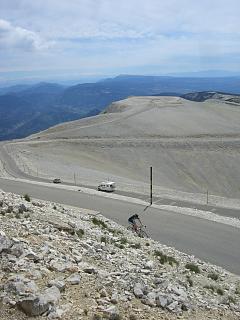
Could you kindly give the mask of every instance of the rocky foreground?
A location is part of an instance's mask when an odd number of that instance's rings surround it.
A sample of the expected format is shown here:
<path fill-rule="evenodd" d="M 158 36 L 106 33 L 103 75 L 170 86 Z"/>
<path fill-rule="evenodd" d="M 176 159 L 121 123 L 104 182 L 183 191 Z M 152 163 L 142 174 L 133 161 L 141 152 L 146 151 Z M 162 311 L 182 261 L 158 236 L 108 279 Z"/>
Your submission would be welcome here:
<path fill-rule="evenodd" d="M 73 320 L 88 319 L 96 320 L 107 319 L 133 319 L 240 319 L 240 278 L 221 269 L 148 239 L 140 239 L 123 227 L 105 218 L 99 213 L 67 207 L 57 204 L 30 199 L 26 194 L 24 197 L 0 191 L 0 320 L 19 319 L 69 319 Z"/>

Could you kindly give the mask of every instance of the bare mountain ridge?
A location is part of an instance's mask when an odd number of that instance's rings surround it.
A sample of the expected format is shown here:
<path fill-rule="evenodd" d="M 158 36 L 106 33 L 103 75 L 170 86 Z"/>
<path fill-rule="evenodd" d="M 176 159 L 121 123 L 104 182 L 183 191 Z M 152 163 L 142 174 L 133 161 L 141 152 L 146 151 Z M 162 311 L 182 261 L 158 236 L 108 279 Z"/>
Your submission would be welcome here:
<path fill-rule="evenodd" d="M 32 86 L 18 86 L 0 89 L 1 98 L 0 103 L 0 113 L 7 115 L 7 122 L 0 118 L 0 140 L 19 138 L 25 137 L 31 134 L 48 128 L 59 123 L 79 119 L 98 114 L 113 102 L 123 99 L 129 96 L 145 96 L 154 95 L 158 96 L 169 95 L 179 96 L 191 92 L 211 90 L 214 91 L 240 93 L 240 77 L 196 78 L 190 78 L 163 76 L 128 76 L 126 75 L 104 80 L 94 83 L 86 83 L 68 87 L 61 86 L 53 83 L 42 83 Z M 13 113 L 12 111 L 8 114 L 8 110 L 17 110 Z M 11 100 L 7 99 L 7 95 L 11 97 Z"/>
<path fill-rule="evenodd" d="M 176 190 L 168 192 L 175 195 L 177 191 L 200 193 L 205 193 L 207 189 L 213 194 L 232 197 L 238 197 L 240 193 L 239 187 L 240 173 L 240 104 L 230 104 L 222 99 L 209 99 L 203 102 L 195 102 L 178 97 L 142 96 L 144 97 L 131 97 L 111 104 L 102 114 L 92 117 L 61 124 L 29 137 L 21 142 L 12 143 L 9 148 L 11 155 L 18 161 L 28 163 L 29 171 L 44 177 L 59 177 L 71 183 L 74 174 L 82 184 L 96 186 L 99 181 L 109 178 L 117 182 L 118 188 L 125 190 L 148 191 L 148 175 L 149 165 L 154 167 L 154 191 L 161 193 L 165 190 Z"/>

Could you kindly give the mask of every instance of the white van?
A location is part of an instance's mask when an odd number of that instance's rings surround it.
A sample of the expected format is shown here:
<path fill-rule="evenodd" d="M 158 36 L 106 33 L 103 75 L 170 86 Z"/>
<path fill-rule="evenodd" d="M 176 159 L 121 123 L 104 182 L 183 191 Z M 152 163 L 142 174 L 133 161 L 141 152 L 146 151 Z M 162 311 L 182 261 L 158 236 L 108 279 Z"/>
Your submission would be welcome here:
<path fill-rule="evenodd" d="M 105 181 L 107 182 L 101 182 L 98 186 L 98 191 L 102 191 L 111 192 L 115 191 L 116 187 L 116 186 L 115 182 Z"/>

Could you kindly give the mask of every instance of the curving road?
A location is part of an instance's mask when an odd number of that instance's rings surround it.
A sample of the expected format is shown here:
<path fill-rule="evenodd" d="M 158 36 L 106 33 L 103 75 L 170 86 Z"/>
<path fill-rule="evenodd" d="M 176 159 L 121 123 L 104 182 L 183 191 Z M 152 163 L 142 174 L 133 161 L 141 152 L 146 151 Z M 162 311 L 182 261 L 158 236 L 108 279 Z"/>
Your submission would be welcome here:
<path fill-rule="evenodd" d="M 148 227 L 148 231 L 152 238 L 166 245 L 172 246 L 182 251 L 196 256 L 204 260 L 223 267 L 236 274 L 240 274 L 240 257 L 239 253 L 240 243 L 240 230 L 236 228 L 202 219 L 196 218 L 158 209 L 149 208 L 142 216 L 143 221 Z M 143 206 L 94 195 L 84 194 L 79 192 L 56 188 L 49 183 L 49 187 L 24 182 L 4 179 L 0 179 L 0 189 L 10 192 L 21 194 L 27 193 L 36 198 L 57 202 L 82 208 L 87 208 L 96 210 L 119 223 L 125 225 L 130 213 L 143 211 Z M 0 145 L 0 158 L 4 165 L 6 171 L 14 177 L 22 178 L 42 182 L 49 182 L 49 180 L 37 177 L 33 177 L 21 171 L 7 152 L 3 142 Z M 235 210 L 213 207 L 215 213 L 235 217 L 240 217 L 239 211 Z M 211 210 L 211 206 L 203 206 L 176 200 L 174 205 L 198 208 L 204 210 Z M 156 201 L 166 204 L 171 204 L 173 200 L 157 198 Z M 144 199 L 145 195 L 132 194 L 126 194 L 126 195 Z"/>
<path fill-rule="evenodd" d="M 240 243 L 240 230 L 236 228 L 225 225 L 193 217 L 156 209 L 150 208 L 141 215 L 143 221 L 147 226 L 148 232 L 152 238 L 162 243 L 176 248 L 182 251 L 196 256 L 204 260 L 223 267 L 236 274 L 240 274 L 240 257 L 239 253 Z M 79 192 L 56 188 L 49 184 L 49 187 L 23 182 L 4 179 L 0 179 L 0 188 L 8 192 L 13 192 L 19 194 L 27 193 L 31 196 L 39 199 L 48 200 L 78 207 L 93 209 L 99 211 L 104 215 L 123 225 L 127 225 L 127 220 L 129 213 L 140 212 L 143 210 L 143 206 L 109 198 L 94 195 L 86 194 Z"/>

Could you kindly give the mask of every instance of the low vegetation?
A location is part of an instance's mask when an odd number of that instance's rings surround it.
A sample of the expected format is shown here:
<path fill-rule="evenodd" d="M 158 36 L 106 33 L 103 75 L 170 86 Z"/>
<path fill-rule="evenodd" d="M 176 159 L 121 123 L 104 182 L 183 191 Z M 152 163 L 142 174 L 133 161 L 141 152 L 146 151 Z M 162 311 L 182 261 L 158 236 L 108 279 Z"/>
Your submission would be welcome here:
<path fill-rule="evenodd" d="M 208 276 L 208 278 L 213 279 L 211 280 L 217 281 L 219 279 L 219 275 L 216 273 L 209 273 Z"/>
<path fill-rule="evenodd" d="M 76 231 L 76 233 L 80 239 L 81 238 L 83 237 L 85 232 L 84 231 L 83 229 L 79 229 Z"/>
<path fill-rule="evenodd" d="M 222 288 L 214 286 L 215 285 L 205 285 L 204 288 L 205 288 L 212 291 L 212 292 L 216 292 L 217 294 L 222 296 L 224 294 L 224 290 Z"/>
<path fill-rule="evenodd" d="M 199 266 L 193 263 L 187 263 L 185 266 L 186 269 L 190 270 L 190 271 L 198 274 L 201 273 L 200 268 L 198 267 Z"/>
<path fill-rule="evenodd" d="M 28 202 L 32 201 L 31 200 L 29 195 L 28 194 L 24 194 L 23 198 Z"/>
<path fill-rule="evenodd" d="M 174 257 L 170 256 L 167 255 L 160 251 L 156 250 L 154 252 L 154 256 L 156 256 L 159 260 L 161 264 L 163 264 L 167 263 L 172 266 L 175 264 L 175 265 L 179 265 L 179 263 Z"/>
<path fill-rule="evenodd" d="M 121 234 L 123 233 L 119 230 L 114 229 L 109 227 L 104 221 L 99 219 L 95 217 L 92 218 L 92 223 L 96 226 L 100 227 L 113 234 Z"/>

